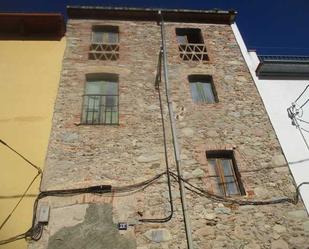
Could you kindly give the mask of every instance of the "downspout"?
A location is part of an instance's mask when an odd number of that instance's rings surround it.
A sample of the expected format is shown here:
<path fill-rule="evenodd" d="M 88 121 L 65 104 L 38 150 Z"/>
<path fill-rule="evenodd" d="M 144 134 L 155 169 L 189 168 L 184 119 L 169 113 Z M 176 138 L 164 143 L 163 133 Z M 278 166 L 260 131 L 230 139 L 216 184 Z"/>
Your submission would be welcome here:
<path fill-rule="evenodd" d="M 160 16 L 161 38 L 163 53 L 163 64 L 164 76 L 166 92 L 166 99 L 167 99 L 169 115 L 174 149 L 174 153 L 176 164 L 178 178 L 180 194 L 181 201 L 182 207 L 185 230 L 187 242 L 187 249 L 193 249 L 192 230 L 189 217 L 187 210 L 187 205 L 185 195 L 185 188 L 182 178 L 181 163 L 179 146 L 177 137 L 176 130 L 174 115 L 172 101 L 170 97 L 170 88 L 168 76 L 168 69 L 167 54 L 165 37 L 165 33 L 164 20 L 161 12 L 159 9 L 158 14 Z"/>

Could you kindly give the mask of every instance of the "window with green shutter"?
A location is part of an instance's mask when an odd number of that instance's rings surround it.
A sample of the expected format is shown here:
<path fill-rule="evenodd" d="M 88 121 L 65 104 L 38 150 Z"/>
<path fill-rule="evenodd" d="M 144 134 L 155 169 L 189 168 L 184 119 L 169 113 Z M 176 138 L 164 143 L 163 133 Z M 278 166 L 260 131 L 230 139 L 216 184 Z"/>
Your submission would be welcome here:
<path fill-rule="evenodd" d="M 192 98 L 193 102 L 198 103 L 209 103 L 209 104 L 218 102 L 218 100 L 214 87 L 212 77 L 208 75 L 191 75 L 187 78 L 189 78 L 191 93 Z"/>

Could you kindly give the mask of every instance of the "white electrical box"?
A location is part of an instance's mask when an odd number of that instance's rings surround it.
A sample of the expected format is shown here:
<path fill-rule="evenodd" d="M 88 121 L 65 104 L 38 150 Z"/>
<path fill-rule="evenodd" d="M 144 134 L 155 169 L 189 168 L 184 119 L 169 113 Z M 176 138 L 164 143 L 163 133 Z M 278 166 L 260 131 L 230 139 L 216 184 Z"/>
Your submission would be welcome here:
<path fill-rule="evenodd" d="M 38 216 L 38 223 L 40 223 L 47 224 L 49 220 L 49 216 L 50 208 L 48 204 L 42 204 L 40 207 L 39 213 Z"/>

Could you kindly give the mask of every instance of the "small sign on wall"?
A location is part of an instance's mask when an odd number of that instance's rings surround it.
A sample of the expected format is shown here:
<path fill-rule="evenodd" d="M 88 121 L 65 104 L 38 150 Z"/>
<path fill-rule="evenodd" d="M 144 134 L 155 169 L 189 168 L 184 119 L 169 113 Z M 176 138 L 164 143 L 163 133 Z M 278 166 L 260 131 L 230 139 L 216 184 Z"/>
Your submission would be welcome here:
<path fill-rule="evenodd" d="M 127 230 L 128 226 L 128 224 L 124 222 L 119 222 L 118 225 L 118 229 L 121 230 Z"/>

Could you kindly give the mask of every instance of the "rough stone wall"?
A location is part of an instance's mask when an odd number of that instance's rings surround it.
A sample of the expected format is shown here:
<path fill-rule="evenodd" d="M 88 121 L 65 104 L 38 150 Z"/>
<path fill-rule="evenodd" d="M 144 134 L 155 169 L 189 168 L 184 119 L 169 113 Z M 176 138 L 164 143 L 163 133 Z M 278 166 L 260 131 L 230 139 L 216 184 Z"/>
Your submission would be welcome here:
<path fill-rule="evenodd" d="M 42 190 L 77 188 L 101 184 L 120 186 L 144 181 L 165 170 L 162 130 L 158 93 L 154 86 L 160 45 L 160 27 L 154 22 L 141 22 L 78 20 L 69 20 L 67 28 L 67 46 L 64 59 L 60 85 L 54 113 L 52 130 L 42 185 Z M 172 88 L 172 97 L 177 120 L 176 124 L 180 143 L 182 164 L 185 178 L 194 184 L 211 191 L 212 187 L 209 182 L 208 167 L 205 152 L 211 149 L 229 149 L 234 151 L 237 164 L 246 193 L 241 199 L 260 200 L 285 196 L 291 197 L 295 190 L 287 166 L 276 137 L 231 29 L 229 25 L 167 23 L 166 28 L 169 68 L 169 77 Z M 210 200 L 187 191 L 188 208 L 193 230 L 194 247 L 202 249 L 213 248 L 273 248 L 305 248 L 309 243 L 309 225 L 302 205 L 282 204 L 262 206 L 246 206 L 228 205 Z M 128 232 L 135 238 L 137 249 L 171 248 L 186 248 L 184 228 L 177 182 L 173 182 L 173 195 L 175 210 L 173 219 L 167 223 L 159 224 L 144 224 L 136 221 L 141 218 L 160 218 L 169 214 L 168 195 L 166 181 L 166 177 L 162 177 L 159 181 L 140 192 L 128 195 L 114 193 L 100 197 L 88 194 L 69 198 L 46 198 L 52 207 L 50 224 L 46 227 L 42 240 L 31 244 L 30 248 L 47 248 L 50 231 L 58 230 L 70 224 L 56 222 L 55 210 L 61 213 L 61 209 L 67 210 L 68 206 L 86 203 L 110 203 L 113 207 L 113 222 L 125 221 L 131 223 Z M 82 101 L 86 73 L 119 73 L 120 125 L 80 125 Z M 88 53 L 92 25 L 119 25 L 120 37 L 120 59 L 116 61 L 88 61 Z M 178 53 L 175 30 L 176 27 L 201 28 L 209 54 L 210 62 L 190 62 L 181 60 Z M 219 102 L 215 104 L 193 104 L 188 79 L 189 74 L 205 74 L 212 75 Z M 172 171 L 176 171 L 173 156 L 166 104 L 164 101 L 164 114 L 166 122 L 168 142 L 168 155 Z"/>

